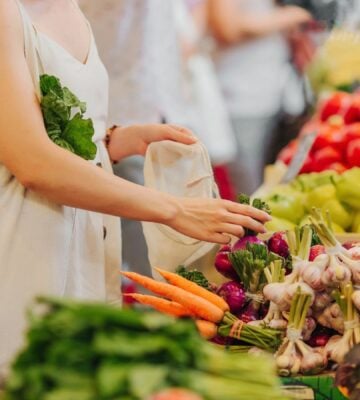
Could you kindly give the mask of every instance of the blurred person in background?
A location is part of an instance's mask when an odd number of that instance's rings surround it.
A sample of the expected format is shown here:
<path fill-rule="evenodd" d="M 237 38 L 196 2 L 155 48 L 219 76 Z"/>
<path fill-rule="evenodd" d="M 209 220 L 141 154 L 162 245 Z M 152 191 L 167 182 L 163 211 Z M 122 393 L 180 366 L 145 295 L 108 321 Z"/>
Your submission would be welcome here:
<path fill-rule="evenodd" d="M 237 141 L 237 160 L 231 167 L 231 173 L 237 192 L 253 193 L 261 183 L 266 154 L 269 150 L 273 132 L 278 122 L 280 113 L 283 109 L 289 114 L 301 114 L 305 105 L 302 82 L 291 63 L 291 51 L 287 37 L 287 33 L 297 29 L 302 25 L 312 20 L 311 14 L 302 8 L 294 6 L 278 7 L 273 0 L 209 0 L 209 22 L 212 32 L 218 43 L 215 59 L 219 78 L 231 117 Z"/>
<path fill-rule="evenodd" d="M 217 77 L 215 67 L 211 56 L 213 40 L 208 36 L 208 17 L 207 0 L 171 0 L 174 5 L 176 25 L 179 36 L 182 53 L 184 85 L 187 104 L 195 112 L 197 117 L 195 121 L 197 125 L 195 129 L 197 135 L 208 149 L 217 183 L 222 198 L 229 199 L 235 199 L 235 193 L 229 179 L 228 165 L 236 157 L 236 143 L 233 132 L 230 119 Z"/>
<path fill-rule="evenodd" d="M 80 0 L 80 5 L 92 25 L 101 57 L 109 72 L 110 80 L 109 120 L 113 123 L 121 125 L 165 122 L 182 124 L 194 128 L 194 116 L 186 105 L 182 84 L 182 75 L 181 56 L 177 31 L 175 25 L 173 1 L 155 0 Z M 148 274 L 150 270 L 146 245 L 140 222 L 122 219 L 123 235 L 123 268 Z M 114 166 L 115 174 L 138 184 L 143 184 L 143 158 L 133 157 Z"/>

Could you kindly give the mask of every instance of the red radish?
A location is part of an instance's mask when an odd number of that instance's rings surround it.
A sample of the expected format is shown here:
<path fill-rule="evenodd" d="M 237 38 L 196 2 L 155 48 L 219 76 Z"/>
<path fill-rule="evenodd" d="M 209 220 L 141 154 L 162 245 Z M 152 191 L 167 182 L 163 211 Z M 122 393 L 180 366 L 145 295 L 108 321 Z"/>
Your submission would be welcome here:
<path fill-rule="evenodd" d="M 323 327 L 319 325 L 318 325 L 314 332 L 312 334 L 310 338 L 307 342 L 311 347 L 323 347 L 327 344 L 330 339 L 336 332 L 328 328 Z"/>
<path fill-rule="evenodd" d="M 260 320 L 259 319 L 259 315 L 260 303 L 252 302 L 251 301 L 244 311 L 238 314 L 237 315 L 238 318 L 247 324 L 247 323 Z"/>
<path fill-rule="evenodd" d="M 253 244 L 264 245 L 265 247 L 265 243 L 257 237 L 255 236 L 245 236 L 237 241 L 233 246 L 232 249 L 233 252 L 241 250 L 246 250 L 248 244 Z"/>
<path fill-rule="evenodd" d="M 146 400 L 203 400 L 203 398 L 195 393 L 185 389 L 177 388 L 173 388 L 171 389 L 166 389 L 158 393 L 153 395 Z"/>
<path fill-rule="evenodd" d="M 211 343 L 212 342 L 216 344 L 224 346 L 228 346 L 234 343 L 234 339 L 232 338 L 218 335 L 211 339 Z"/>
<path fill-rule="evenodd" d="M 215 267 L 218 272 L 225 277 L 230 279 L 233 280 L 238 280 L 239 278 L 230 261 L 228 257 L 231 249 L 230 246 L 223 246 L 217 254 L 215 258 Z"/>
<path fill-rule="evenodd" d="M 326 254 L 326 248 L 322 245 L 313 245 L 310 250 L 309 261 L 314 261 L 316 258 L 317 257 L 322 254 Z"/>
<path fill-rule="evenodd" d="M 269 240 L 267 245 L 270 252 L 274 253 L 286 259 L 290 256 L 289 248 L 288 244 L 286 240 L 286 236 L 284 232 L 275 232 Z"/>
<path fill-rule="evenodd" d="M 356 247 L 360 246 L 360 242 L 356 241 L 348 241 L 343 244 L 343 247 L 348 250 L 353 249 L 351 248 Z"/>
<path fill-rule="evenodd" d="M 245 304 L 246 300 L 246 292 L 243 285 L 235 281 L 231 281 L 225 283 L 218 288 L 217 294 L 223 298 L 226 301 L 230 308 L 231 313 L 235 314 L 241 311 Z"/>

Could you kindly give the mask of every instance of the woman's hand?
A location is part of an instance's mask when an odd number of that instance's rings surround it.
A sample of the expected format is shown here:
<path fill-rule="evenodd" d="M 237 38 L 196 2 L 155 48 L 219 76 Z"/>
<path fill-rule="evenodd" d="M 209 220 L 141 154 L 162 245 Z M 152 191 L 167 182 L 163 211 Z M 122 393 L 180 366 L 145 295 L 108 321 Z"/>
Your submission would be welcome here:
<path fill-rule="evenodd" d="M 118 161 L 126 157 L 134 155 L 145 155 L 148 145 L 154 142 L 157 142 L 165 140 L 170 140 L 188 145 L 194 144 L 197 140 L 190 130 L 176 125 L 158 124 L 150 124 L 148 125 L 136 125 L 125 127 L 118 127 L 113 131 L 108 148 L 110 158 L 114 161 Z"/>
<path fill-rule="evenodd" d="M 244 228 L 248 228 L 259 233 L 266 233 L 264 223 L 270 221 L 271 217 L 266 213 L 249 206 L 240 204 L 225 200 L 217 199 L 196 199 L 184 198 L 179 200 L 179 210 L 171 220 L 167 222 L 167 225 L 180 232 L 186 235 L 200 240 L 222 244 L 226 244 L 230 242 L 231 236 L 242 237 L 244 234 Z"/>

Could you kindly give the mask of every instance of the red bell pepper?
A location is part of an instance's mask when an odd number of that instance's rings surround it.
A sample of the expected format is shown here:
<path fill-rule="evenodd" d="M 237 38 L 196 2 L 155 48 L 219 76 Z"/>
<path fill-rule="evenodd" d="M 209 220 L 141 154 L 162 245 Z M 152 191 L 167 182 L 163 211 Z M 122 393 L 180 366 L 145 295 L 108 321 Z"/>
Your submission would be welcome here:
<path fill-rule="evenodd" d="M 360 167 L 360 138 L 350 142 L 348 145 L 346 154 L 347 160 L 347 161 L 351 167 Z"/>

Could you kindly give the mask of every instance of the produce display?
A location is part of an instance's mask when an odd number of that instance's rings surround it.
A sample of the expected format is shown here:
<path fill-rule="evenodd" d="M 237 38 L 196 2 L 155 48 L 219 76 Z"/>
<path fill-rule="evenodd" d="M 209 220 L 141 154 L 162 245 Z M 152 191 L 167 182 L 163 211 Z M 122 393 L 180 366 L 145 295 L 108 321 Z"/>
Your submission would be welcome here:
<path fill-rule="evenodd" d="M 268 195 L 264 197 L 271 209 L 273 220 L 267 224 L 268 230 L 272 232 L 293 229 L 297 225 L 303 226 L 309 222 L 310 213 L 313 208 L 320 208 L 327 219 L 330 225 L 336 233 L 342 233 L 347 232 L 360 233 L 360 168 L 353 168 L 341 174 L 331 171 L 326 171 L 319 173 L 304 174 L 297 177 L 294 181 L 289 184 L 281 184 L 274 187 Z"/>
<path fill-rule="evenodd" d="M 259 399 L 280 400 L 284 398 L 281 394 L 271 361 L 268 357 L 229 353 L 218 347 L 203 340 L 198 334 L 194 324 L 190 319 L 175 319 L 154 312 L 120 309 L 102 304 L 94 304 L 52 299 L 40 299 L 38 303 L 41 313 L 32 313 L 30 317 L 30 328 L 27 335 L 27 345 L 14 362 L 3 399 L 8 400 L 193 400 L 248 400 Z M 210 292 L 208 298 L 216 299 Z"/>
<path fill-rule="evenodd" d="M 287 165 L 291 162 L 298 149 L 302 137 L 315 131 L 317 135 L 313 145 L 303 166 L 300 173 L 320 172 L 326 170 L 333 170 L 339 173 L 343 172 L 350 168 L 360 166 L 360 93 L 358 92 L 352 94 L 343 92 L 336 92 L 324 101 L 320 102 L 316 110 L 314 117 L 305 125 L 300 133 L 299 138 L 292 141 L 280 152 L 278 159 Z"/>
<path fill-rule="evenodd" d="M 215 259 L 215 269 L 229 280 L 216 289 L 210 284 L 206 288 L 170 272 L 158 270 L 168 283 L 156 282 L 149 278 L 142 277 L 132 273 L 124 274 L 162 297 L 145 303 L 165 313 L 169 310 L 156 305 L 159 300 L 179 303 L 170 313 L 179 316 L 178 305 L 182 306 L 197 322 L 198 328 L 204 337 L 223 345 L 235 352 L 252 352 L 265 351 L 272 353 L 280 376 L 312 375 L 321 373 L 334 364 L 342 363 L 350 349 L 360 342 L 360 289 L 360 243 L 349 243 L 343 246 L 337 240 L 321 210 L 313 209 L 309 216 L 311 224 L 283 232 L 276 232 L 268 241 L 263 241 L 252 232 L 232 245 L 223 247 Z M 205 313 L 194 299 L 189 304 L 185 298 L 191 294 L 198 296 L 209 303 L 222 311 Z M 273 337 L 276 331 L 281 339 L 274 341 L 271 347 L 266 340 L 268 333 Z M 233 315 L 229 329 L 224 328 L 229 322 L 225 317 L 230 311 Z M 179 296 L 174 294 L 180 287 L 184 291 Z M 187 276 L 195 280 L 198 273 Z M 250 329 L 258 329 L 252 332 L 249 340 Z M 219 301 L 218 295 L 226 302 Z M 159 289 L 165 284 L 166 289 Z"/>

